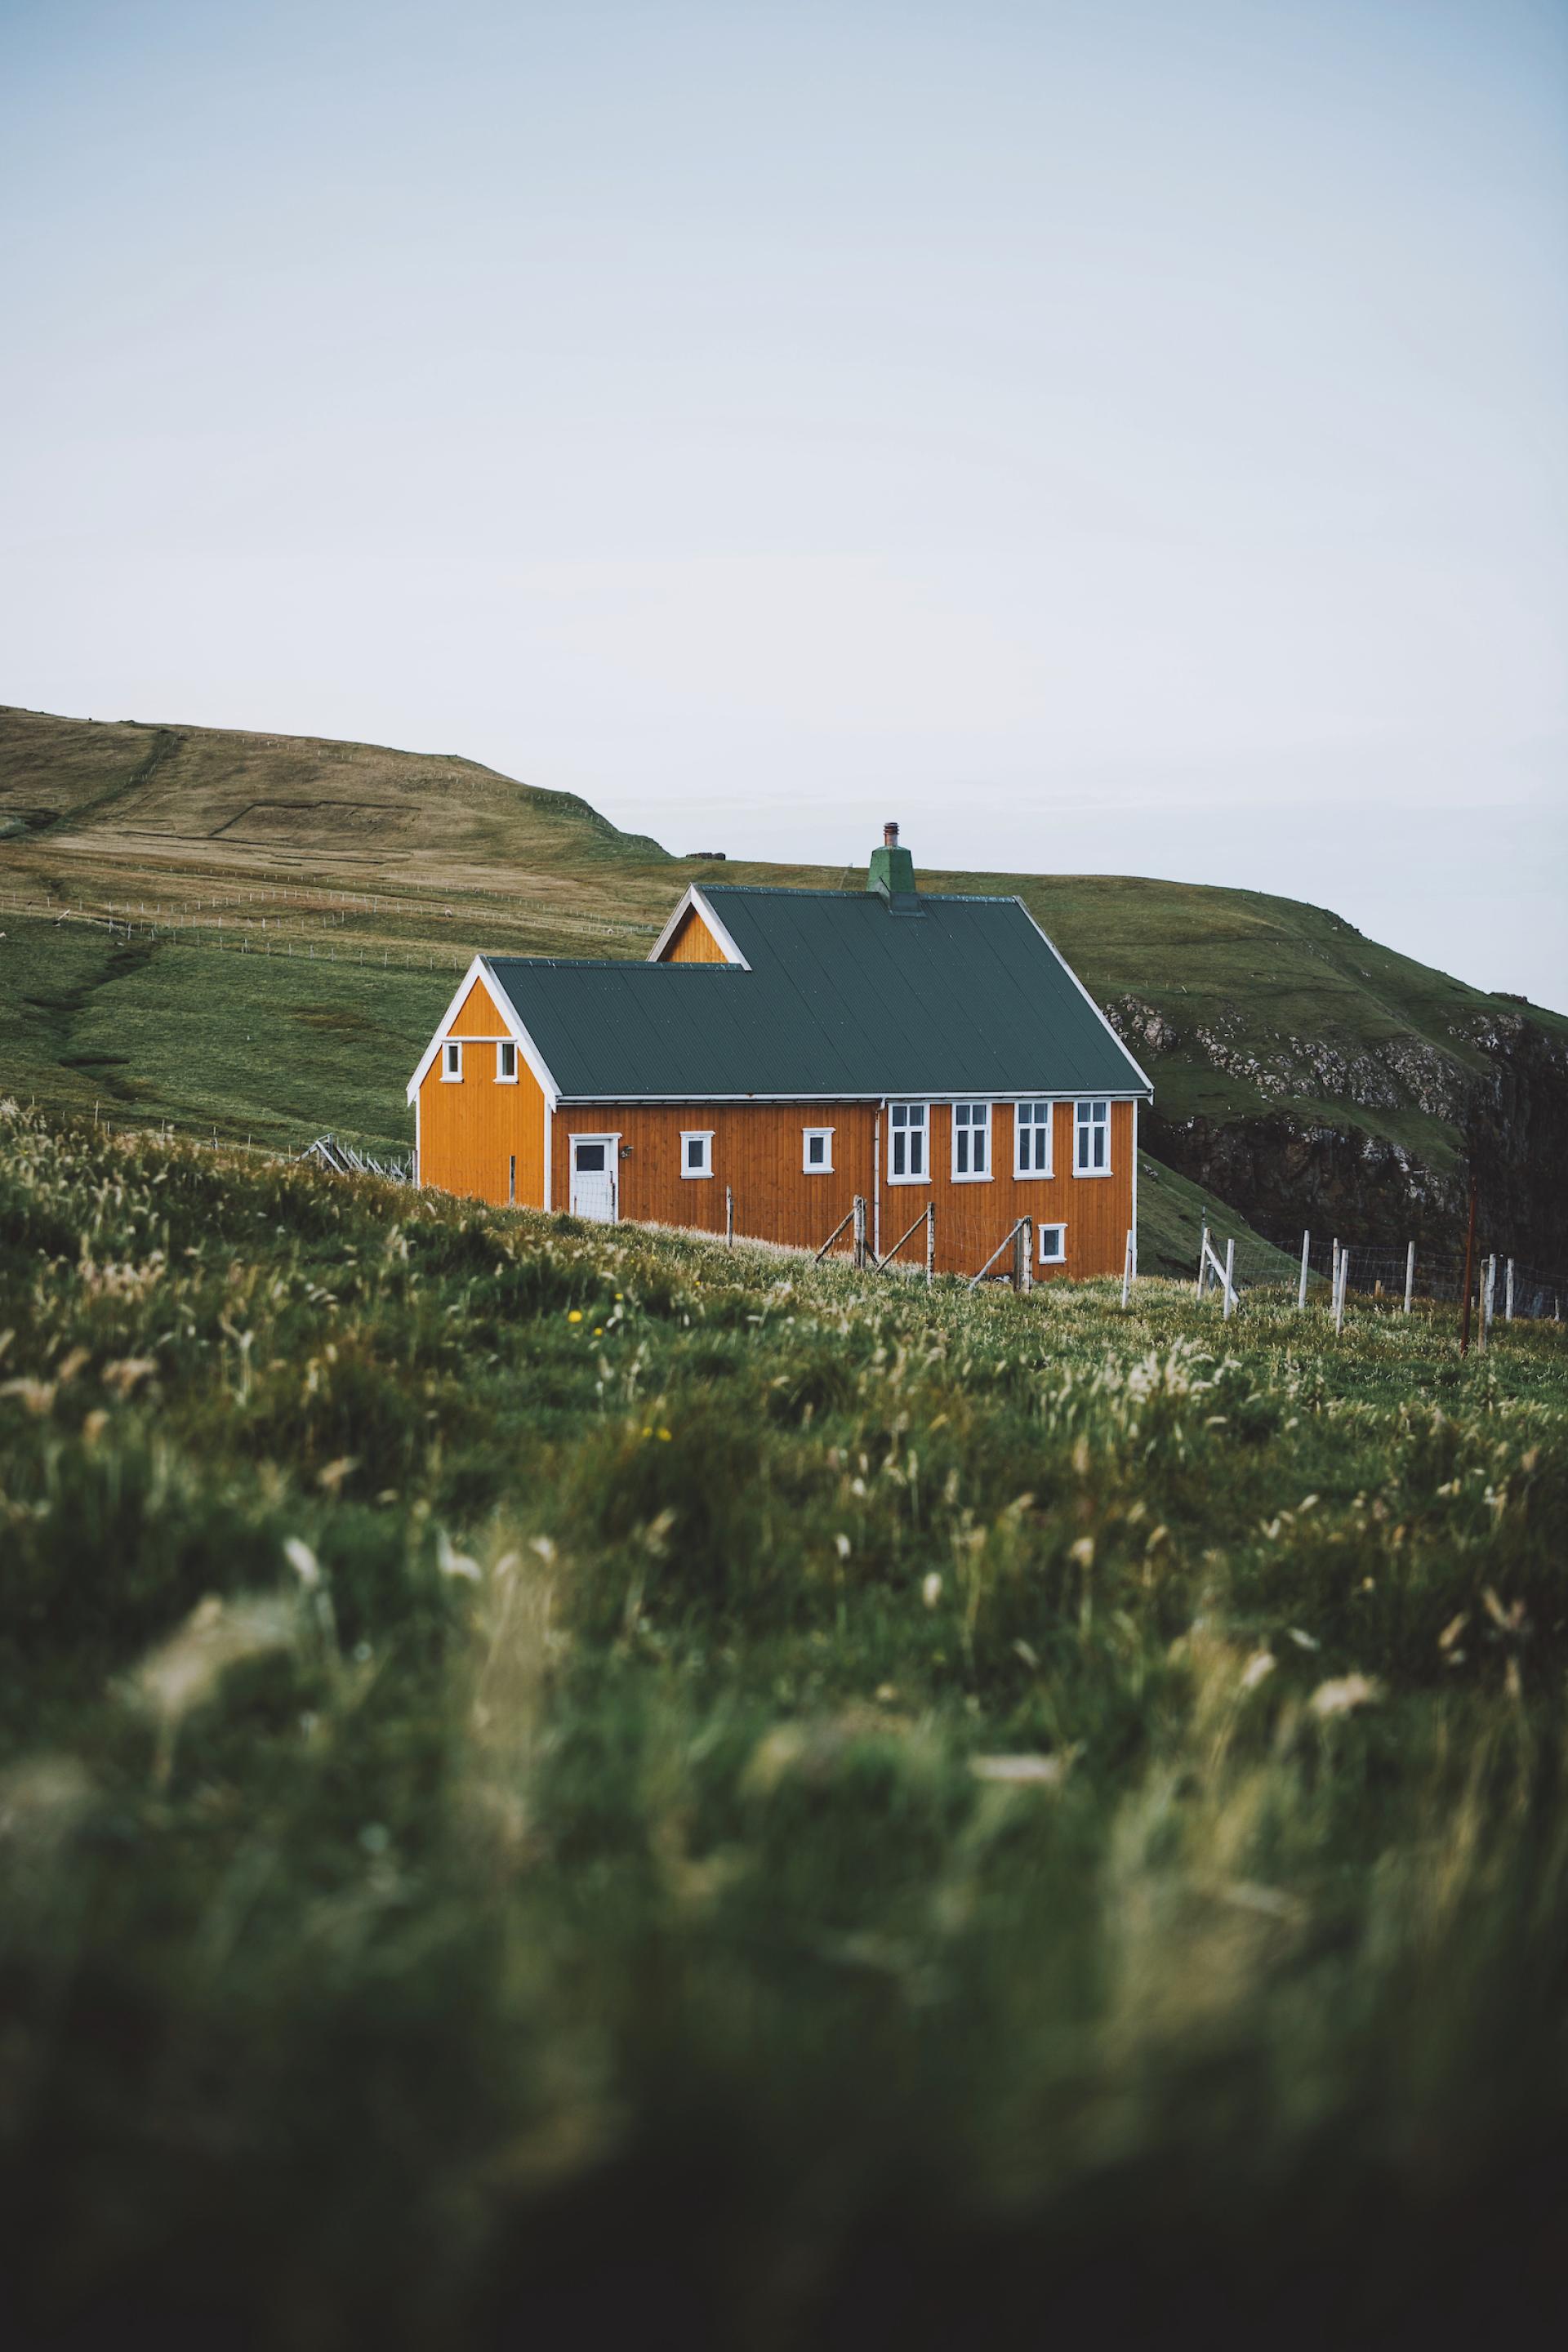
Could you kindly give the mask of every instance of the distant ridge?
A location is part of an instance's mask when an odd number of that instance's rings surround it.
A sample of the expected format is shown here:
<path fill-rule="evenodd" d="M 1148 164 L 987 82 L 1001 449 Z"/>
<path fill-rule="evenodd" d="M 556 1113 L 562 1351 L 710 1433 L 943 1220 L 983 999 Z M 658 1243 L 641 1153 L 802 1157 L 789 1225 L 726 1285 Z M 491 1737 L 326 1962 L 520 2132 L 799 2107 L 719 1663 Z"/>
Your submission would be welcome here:
<path fill-rule="evenodd" d="M 0 705 L 0 828 L 9 838 L 59 831 L 133 831 L 174 840 L 229 842 L 239 848 L 350 852 L 374 842 L 397 852 L 544 861 L 598 854 L 647 863 L 668 856 L 652 837 L 623 833 L 579 795 L 531 786 L 458 754 L 419 753 L 341 740 L 132 720 L 81 720 Z"/>

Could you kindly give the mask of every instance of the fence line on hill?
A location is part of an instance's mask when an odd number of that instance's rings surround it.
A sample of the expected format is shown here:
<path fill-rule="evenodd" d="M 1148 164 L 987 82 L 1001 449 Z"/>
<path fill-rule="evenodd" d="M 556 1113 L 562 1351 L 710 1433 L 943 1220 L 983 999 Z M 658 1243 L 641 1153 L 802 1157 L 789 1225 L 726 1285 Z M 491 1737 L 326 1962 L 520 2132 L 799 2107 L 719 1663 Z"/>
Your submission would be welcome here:
<path fill-rule="evenodd" d="M 303 961 L 400 971 L 467 971 L 473 959 L 471 948 L 433 948 L 427 940 L 384 940 L 355 949 L 350 933 L 336 947 L 328 945 L 355 910 L 320 908 L 312 923 L 310 910 L 226 917 L 216 901 L 195 901 L 196 913 L 132 915 L 0 894 L 0 910 L 44 923 L 76 922 L 116 939 L 167 939 L 182 948 L 208 948 L 220 955 L 295 956 L 294 940 L 303 943 Z M 654 923 L 605 922 L 541 908 L 537 919 L 565 919 L 575 929 L 605 939 L 654 939 Z M 412 901 L 375 901 L 380 918 L 404 918 L 413 923 L 451 919 L 451 907 L 438 911 Z M 515 922 L 515 916 L 485 912 L 475 923 Z M 376 964 L 376 946 L 381 946 L 381 964 Z M 202 905 L 213 908 L 202 919 Z"/>

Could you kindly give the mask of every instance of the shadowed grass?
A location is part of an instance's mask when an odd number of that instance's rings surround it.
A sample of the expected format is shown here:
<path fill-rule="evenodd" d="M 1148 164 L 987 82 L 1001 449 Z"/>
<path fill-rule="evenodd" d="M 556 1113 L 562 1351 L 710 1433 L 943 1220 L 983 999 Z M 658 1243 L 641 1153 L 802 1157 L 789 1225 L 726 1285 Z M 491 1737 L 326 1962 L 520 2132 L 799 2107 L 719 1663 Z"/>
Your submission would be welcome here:
<path fill-rule="evenodd" d="M 1554 2278 L 1546 2200 L 1562 2177 L 1568 1869 L 1562 1791 L 1568 1355 L 1555 1328 L 1517 1325 L 1463 1364 L 1446 1315 L 1296 1315 L 1249 1298 L 1226 1326 L 1184 1285 L 1053 1286 L 1025 1303 L 624 1228 L 603 1231 L 5 1114 L 0 1140 L 0 2146 L 12 2242 L 0 2312 L 29 2335 L 158 2324 L 167 2339 L 273 2346 L 547 2342 L 633 2329 L 658 2343 L 938 2346 L 1094 2326 L 1316 2343 L 1500 2320 L 1524 2342 Z"/>

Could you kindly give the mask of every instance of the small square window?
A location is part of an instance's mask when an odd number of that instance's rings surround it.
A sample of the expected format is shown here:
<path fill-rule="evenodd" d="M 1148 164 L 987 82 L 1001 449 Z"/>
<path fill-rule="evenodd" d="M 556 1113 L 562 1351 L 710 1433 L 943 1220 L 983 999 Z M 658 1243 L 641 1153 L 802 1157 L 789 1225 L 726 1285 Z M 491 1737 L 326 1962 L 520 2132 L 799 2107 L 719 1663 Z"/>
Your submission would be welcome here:
<path fill-rule="evenodd" d="M 1016 1179 L 1050 1178 L 1053 1171 L 1052 1145 L 1052 1103 L 1048 1100 L 1025 1100 L 1015 1105 Z"/>
<path fill-rule="evenodd" d="M 447 1041 L 443 1047 L 442 1077 L 444 1082 L 460 1082 L 462 1077 L 462 1045 L 457 1041 Z"/>
<path fill-rule="evenodd" d="M 1039 1262 L 1044 1265 L 1063 1264 L 1066 1258 L 1066 1228 L 1064 1224 L 1043 1224 L 1037 1227 Z"/>
<path fill-rule="evenodd" d="M 805 1129 L 803 1132 L 803 1169 L 807 1173 L 833 1172 L 833 1140 L 835 1130 L 831 1128 L 820 1129 Z"/>
<path fill-rule="evenodd" d="M 497 1046 L 496 1078 L 498 1083 L 517 1083 L 517 1045 L 510 1040 L 499 1043 Z"/>
<path fill-rule="evenodd" d="M 681 1139 L 682 1178 L 709 1178 L 712 1176 L 711 1151 L 713 1130 L 704 1131 L 683 1131 Z"/>

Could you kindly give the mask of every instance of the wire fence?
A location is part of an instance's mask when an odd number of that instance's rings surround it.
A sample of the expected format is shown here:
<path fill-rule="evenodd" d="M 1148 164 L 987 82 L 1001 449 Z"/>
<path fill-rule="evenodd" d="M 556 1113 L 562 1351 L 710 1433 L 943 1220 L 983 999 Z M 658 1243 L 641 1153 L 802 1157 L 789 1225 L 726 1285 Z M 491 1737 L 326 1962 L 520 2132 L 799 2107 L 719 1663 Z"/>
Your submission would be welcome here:
<path fill-rule="evenodd" d="M 348 908 L 273 910 L 253 916 L 220 911 L 220 900 L 197 901 L 194 911 L 153 909 L 133 915 L 0 896 L 0 911 L 53 926 L 70 924 L 95 929 L 112 939 L 158 940 L 218 952 L 333 962 L 367 968 L 465 971 L 472 952 L 434 949 L 421 942 L 355 941 L 352 936 L 336 936 L 349 919 Z M 379 914 L 421 919 L 421 910 L 376 902 Z"/>
<path fill-rule="evenodd" d="M 1194 1286 L 1199 1299 L 1215 1294 L 1227 1308 L 1253 1291 L 1306 1307 L 1328 1307 L 1341 1318 L 1352 1299 L 1359 1309 L 1407 1314 L 1425 1305 L 1463 1306 L 1467 1292 L 1465 1253 L 1446 1253 L 1415 1244 L 1346 1243 L 1304 1232 L 1293 1259 L 1283 1248 L 1252 1235 L 1225 1236 L 1205 1226 L 1196 1255 Z M 1471 1257 L 1468 1289 L 1472 1310 L 1486 1320 L 1562 1320 L 1568 1308 L 1568 1274 L 1493 1251 L 1476 1249 Z"/>

